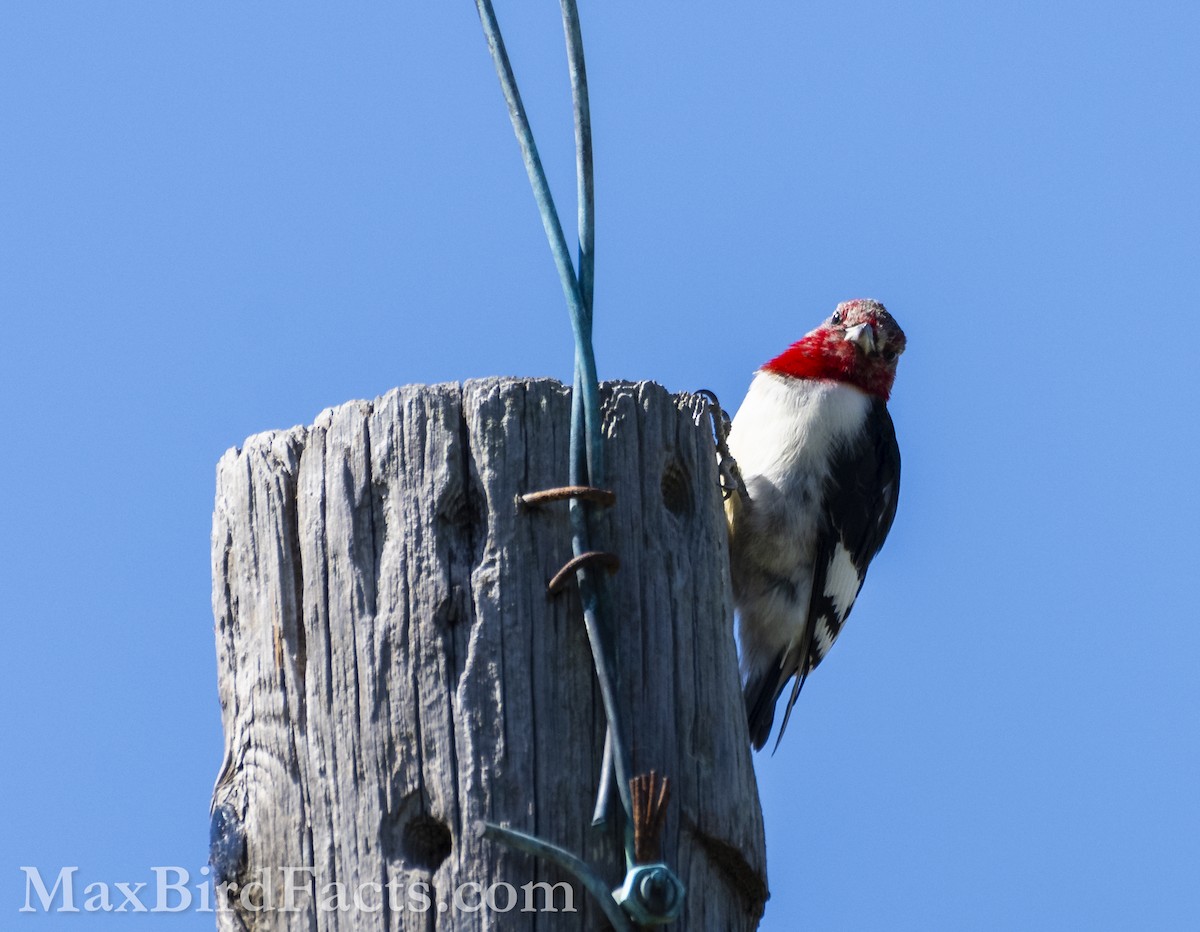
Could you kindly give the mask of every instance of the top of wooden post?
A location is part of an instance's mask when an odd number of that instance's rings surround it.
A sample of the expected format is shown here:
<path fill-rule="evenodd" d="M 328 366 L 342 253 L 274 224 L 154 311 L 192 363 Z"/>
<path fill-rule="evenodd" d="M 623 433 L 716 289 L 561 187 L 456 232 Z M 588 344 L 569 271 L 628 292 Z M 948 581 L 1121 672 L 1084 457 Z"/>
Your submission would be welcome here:
<path fill-rule="evenodd" d="M 272 916 L 276 928 L 310 928 L 318 911 L 323 929 L 424 927 L 431 910 L 438 930 L 491 927 L 481 916 L 505 912 L 504 928 L 526 928 L 522 902 L 506 911 L 507 885 L 572 882 L 556 868 L 478 837 L 472 827 L 481 819 L 539 835 L 581 856 L 617 884 L 625 872 L 612 833 L 589 825 L 605 725 L 573 590 L 551 599 L 545 584 L 571 555 L 564 504 L 518 509 L 517 494 L 565 483 L 570 391 L 555 381 L 502 378 L 396 389 L 372 402 L 353 402 L 321 413 L 312 426 L 257 435 L 219 461 L 213 531 L 214 607 L 226 751 L 213 806 L 244 844 L 225 846 L 217 873 L 232 883 L 222 927 L 235 928 L 289 892 L 282 868 L 306 869 L 291 885 L 298 911 Z M 766 897 L 763 832 L 738 680 L 721 497 L 702 400 L 648 383 L 608 383 L 603 388 L 605 456 L 616 503 L 598 522 L 597 537 L 622 561 L 611 585 L 623 716 L 635 774 L 655 770 L 673 780 L 662 852 L 689 890 L 679 929 L 752 929 Z M 555 916 L 555 929 L 605 928 L 603 916 L 574 883 L 572 912 Z M 496 895 L 478 911 L 459 908 L 455 893 L 471 882 Z M 367 891 L 343 913 L 324 909 L 339 886 L 346 897 Z M 431 901 L 424 911 L 412 897 L 425 884 Z"/>

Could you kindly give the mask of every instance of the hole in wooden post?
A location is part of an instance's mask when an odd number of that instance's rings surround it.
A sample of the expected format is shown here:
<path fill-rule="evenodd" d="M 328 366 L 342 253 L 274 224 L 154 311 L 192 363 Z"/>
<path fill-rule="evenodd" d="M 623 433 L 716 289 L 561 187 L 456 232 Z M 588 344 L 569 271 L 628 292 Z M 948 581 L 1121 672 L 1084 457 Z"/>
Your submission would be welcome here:
<path fill-rule="evenodd" d="M 682 464 L 674 459 L 669 462 L 664 470 L 661 481 L 661 493 L 665 507 L 675 515 L 682 517 L 691 513 L 693 509 L 693 498 L 690 479 Z"/>
<path fill-rule="evenodd" d="M 460 486 L 448 492 L 439 503 L 438 508 L 439 517 L 454 527 L 471 528 L 481 523 L 483 516 L 479 503 L 469 488 Z"/>
<path fill-rule="evenodd" d="M 462 578 L 469 579 L 471 571 L 483 559 L 483 550 L 488 534 L 488 511 L 485 494 L 477 479 L 469 478 L 456 483 L 445 490 L 437 504 L 440 537 L 449 544 L 449 561 L 454 565 L 451 575 L 456 576 L 460 569 L 465 574 Z"/>
<path fill-rule="evenodd" d="M 421 815 L 413 819 L 405 826 L 402 842 L 402 852 L 405 860 L 416 866 L 434 871 L 443 863 L 452 851 L 452 835 L 447 826 L 436 818 L 428 815 Z"/>

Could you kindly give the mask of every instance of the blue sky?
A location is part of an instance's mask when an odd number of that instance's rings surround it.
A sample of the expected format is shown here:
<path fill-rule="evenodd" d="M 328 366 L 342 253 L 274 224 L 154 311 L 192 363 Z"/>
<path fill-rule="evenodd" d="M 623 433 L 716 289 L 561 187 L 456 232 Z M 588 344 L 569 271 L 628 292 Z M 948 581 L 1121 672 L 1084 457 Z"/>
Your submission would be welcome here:
<path fill-rule="evenodd" d="M 1199 9 L 1192 3 L 816 2 L 582 5 L 593 100 L 597 193 L 596 353 L 602 378 L 656 379 L 675 391 L 711 387 L 734 408 L 754 370 L 850 296 L 883 299 L 909 335 L 891 405 L 905 461 L 899 517 L 839 644 L 806 687 L 778 755 L 758 757 L 773 889 L 763 929 L 1106 929 L 1194 927 L 1200 908 L 1200 615 L 1191 594 L 1199 571 L 1195 314 L 1200 247 Z M 250 433 L 311 421 L 321 408 L 402 385 L 498 374 L 570 376 L 568 319 L 472 4 L 97 3 L 11 0 L 0 11 L 0 393 L 8 412 L 0 566 L 6 648 L 0 655 L 0 728 L 8 809 L 0 839 L 0 910 L 6 927 L 57 928 L 65 917 L 16 915 L 25 890 L 18 865 L 77 865 L 91 879 L 145 879 L 151 865 L 204 865 L 208 798 L 221 754 L 209 588 L 209 533 L 215 461 Z M 569 99 L 557 3 L 498 3 L 499 14 L 561 211 L 574 212 Z M 211 915 L 158 917 L 168 928 L 212 928 Z M 72 927 L 121 928 L 133 919 L 91 916 Z"/>

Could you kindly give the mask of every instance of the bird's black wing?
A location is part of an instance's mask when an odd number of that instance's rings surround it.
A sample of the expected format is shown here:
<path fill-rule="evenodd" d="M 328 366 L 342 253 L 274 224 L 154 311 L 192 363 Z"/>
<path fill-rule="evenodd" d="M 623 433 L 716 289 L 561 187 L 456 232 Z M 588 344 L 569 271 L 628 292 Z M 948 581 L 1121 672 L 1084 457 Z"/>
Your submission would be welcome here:
<path fill-rule="evenodd" d="M 900 476 L 900 456 L 893 424 L 884 401 L 874 398 L 862 432 L 834 456 L 824 491 L 823 519 L 814 566 L 813 588 L 799 654 L 801 659 L 776 744 L 782 737 L 793 706 L 808 674 L 819 664 L 836 639 L 853 606 L 871 561 L 881 548 L 896 515 Z"/>

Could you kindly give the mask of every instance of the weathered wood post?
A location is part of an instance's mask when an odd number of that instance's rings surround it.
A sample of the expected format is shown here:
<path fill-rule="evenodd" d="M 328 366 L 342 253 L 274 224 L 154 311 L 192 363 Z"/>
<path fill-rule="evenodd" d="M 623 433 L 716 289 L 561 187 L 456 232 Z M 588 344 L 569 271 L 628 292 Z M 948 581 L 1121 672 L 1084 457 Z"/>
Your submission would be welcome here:
<path fill-rule="evenodd" d="M 517 494 L 563 484 L 568 464 L 569 390 L 554 381 L 504 378 L 396 389 L 372 402 L 354 402 L 323 412 L 312 426 L 257 435 L 219 461 L 213 532 L 213 597 L 226 757 L 214 792 L 214 880 L 222 883 L 218 927 L 232 929 L 605 929 L 609 923 L 581 886 L 557 868 L 478 835 L 479 819 L 531 832 L 576 853 L 616 884 L 625 872 L 616 830 L 590 827 L 605 721 L 574 589 L 548 598 L 545 584 L 571 555 L 565 503 L 519 509 Z M 611 585 L 623 720 L 635 774 L 655 769 L 673 781 L 662 854 L 688 888 L 679 930 L 755 929 L 766 897 L 763 830 L 736 669 L 721 497 L 703 401 L 650 383 L 611 383 L 603 389 L 605 453 L 616 504 L 600 518 L 599 537 L 621 560 Z"/>

